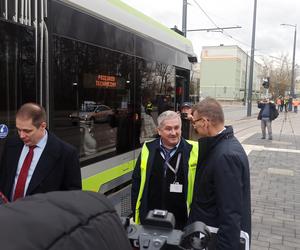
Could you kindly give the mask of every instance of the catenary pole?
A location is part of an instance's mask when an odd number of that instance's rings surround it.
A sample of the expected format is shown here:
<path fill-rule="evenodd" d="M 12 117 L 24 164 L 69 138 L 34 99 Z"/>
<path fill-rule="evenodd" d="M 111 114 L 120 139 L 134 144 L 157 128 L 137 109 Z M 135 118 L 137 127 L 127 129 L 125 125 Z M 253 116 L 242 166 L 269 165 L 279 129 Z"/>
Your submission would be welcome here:
<path fill-rule="evenodd" d="M 295 95 L 295 61 L 296 45 L 296 41 L 297 31 L 297 27 L 295 24 L 294 39 L 293 52 L 292 67 L 291 84 L 291 95 L 294 99 Z"/>
<path fill-rule="evenodd" d="M 182 19 L 182 30 L 184 37 L 186 37 L 187 27 L 187 0 L 183 0 L 183 4 Z"/>
<path fill-rule="evenodd" d="M 252 102 L 252 93 L 253 81 L 254 63 L 254 58 L 255 44 L 255 40 L 256 22 L 256 14 L 257 4 L 257 0 L 254 0 L 254 5 L 253 18 L 252 37 L 251 50 L 250 67 L 249 78 L 249 82 L 248 95 L 247 116 L 251 116 Z"/>

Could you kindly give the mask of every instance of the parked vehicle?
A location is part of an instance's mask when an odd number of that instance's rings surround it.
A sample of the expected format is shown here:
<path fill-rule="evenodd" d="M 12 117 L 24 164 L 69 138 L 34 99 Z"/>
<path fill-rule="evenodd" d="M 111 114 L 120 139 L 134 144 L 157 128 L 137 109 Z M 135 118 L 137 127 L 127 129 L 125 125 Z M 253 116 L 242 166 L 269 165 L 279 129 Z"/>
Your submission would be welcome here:
<path fill-rule="evenodd" d="M 113 114 L 113 110 L 109 107 L 105 105 L 96 105 L 92 104 L 94 105 L 88 105 L 86 106 L 78 112 L 74 112 L 69 116 L 71 119 L 73 125 L 77 125 L 79 121 L 80 122 L 83 122 L 93 124 L 97 122 L 108 122 L 110 118 Z"/>

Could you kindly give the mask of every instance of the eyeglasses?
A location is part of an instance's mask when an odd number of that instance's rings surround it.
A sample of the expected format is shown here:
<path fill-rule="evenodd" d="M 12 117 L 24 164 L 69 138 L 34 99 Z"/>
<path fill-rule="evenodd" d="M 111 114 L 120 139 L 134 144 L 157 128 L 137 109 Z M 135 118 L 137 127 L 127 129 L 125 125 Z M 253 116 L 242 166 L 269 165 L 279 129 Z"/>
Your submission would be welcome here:
<path fill-rule="evenodd" d="M 192 124 L 195 124 L 202 119 L 204 119 L 202 117 L 196 120 L 194 120 L 193 119 Z"/>
<path fill-rule="evenodd" d="M 208 121 L 210 120 L 204 117 L 200 117 L 200 118 L 192 121 L 192 124 L 195 125 L 198 121 L 203 120 L 207 120 Z"/>

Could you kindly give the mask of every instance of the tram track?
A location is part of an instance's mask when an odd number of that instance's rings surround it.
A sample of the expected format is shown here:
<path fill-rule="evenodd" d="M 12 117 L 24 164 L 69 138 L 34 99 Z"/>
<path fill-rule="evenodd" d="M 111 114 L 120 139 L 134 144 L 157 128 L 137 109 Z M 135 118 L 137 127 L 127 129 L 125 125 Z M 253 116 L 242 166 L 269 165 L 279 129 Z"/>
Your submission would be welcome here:
<path fill-rule="evenodd" d="M 255 119 L 257 118 L 250 118 L 252 119 L 247 119 L 239 120 L 236 122 L 234 122 L 231 124 L 233 127 L 235 135 L 238 135 L 248 130 L 252 130 L 257 127 L 259 130 L 260 128 L 260 123 Z"/>
<path fill-rule="evenodd" d="M 272 122 L 272 127 L 273 133 L 274 135 L 274 132 L 278 134 L 278 141 L 281 141 L 286 133 L 282 131 L 289 131 L 293 138 L 295 144 L 296 142 L 296 136 L 291 117 L 292 113 L 286 112 L 282 112 L 278 119 Z M 255 116 L 250 118 L 251 119 L 247 118 L 235 121 L 226 121 L 226 124 L 228 124 L 232 125 L 234 130 L 234 134 L 238 137 L 248 133 L 247 132 L 247 131 L 255 133 L 261 133 L 261 125 L 260 121 L 257 120 Z"/>

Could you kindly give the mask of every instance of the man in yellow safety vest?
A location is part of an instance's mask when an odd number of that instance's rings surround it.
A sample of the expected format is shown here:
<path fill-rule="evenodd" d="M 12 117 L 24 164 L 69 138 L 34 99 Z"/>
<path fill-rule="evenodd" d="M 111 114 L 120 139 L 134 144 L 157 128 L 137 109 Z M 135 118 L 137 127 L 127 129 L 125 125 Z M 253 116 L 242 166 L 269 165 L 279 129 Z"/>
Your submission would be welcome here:
<path fill-rule="evenodd" d="M 158 133 L 160 137 L 154 140 L 150 141 L 144 143 L 142 150 L 139 156 L 133 173 L 132 182 L 132 190 L 131 194 L 132 210 L 134 214 L 134 221 L 139 224 L 143 222 L 149 210 L 158 209 L 166 210 L 174 214 L 176 222 L 175 228 L 182 229 L 186 224 L 192 199 L 195 174 L 198 157 L 198 143 L 186 140 L 181 137 L 181 118 L 175 111 L 165 111 L 158 116 Z"/>

